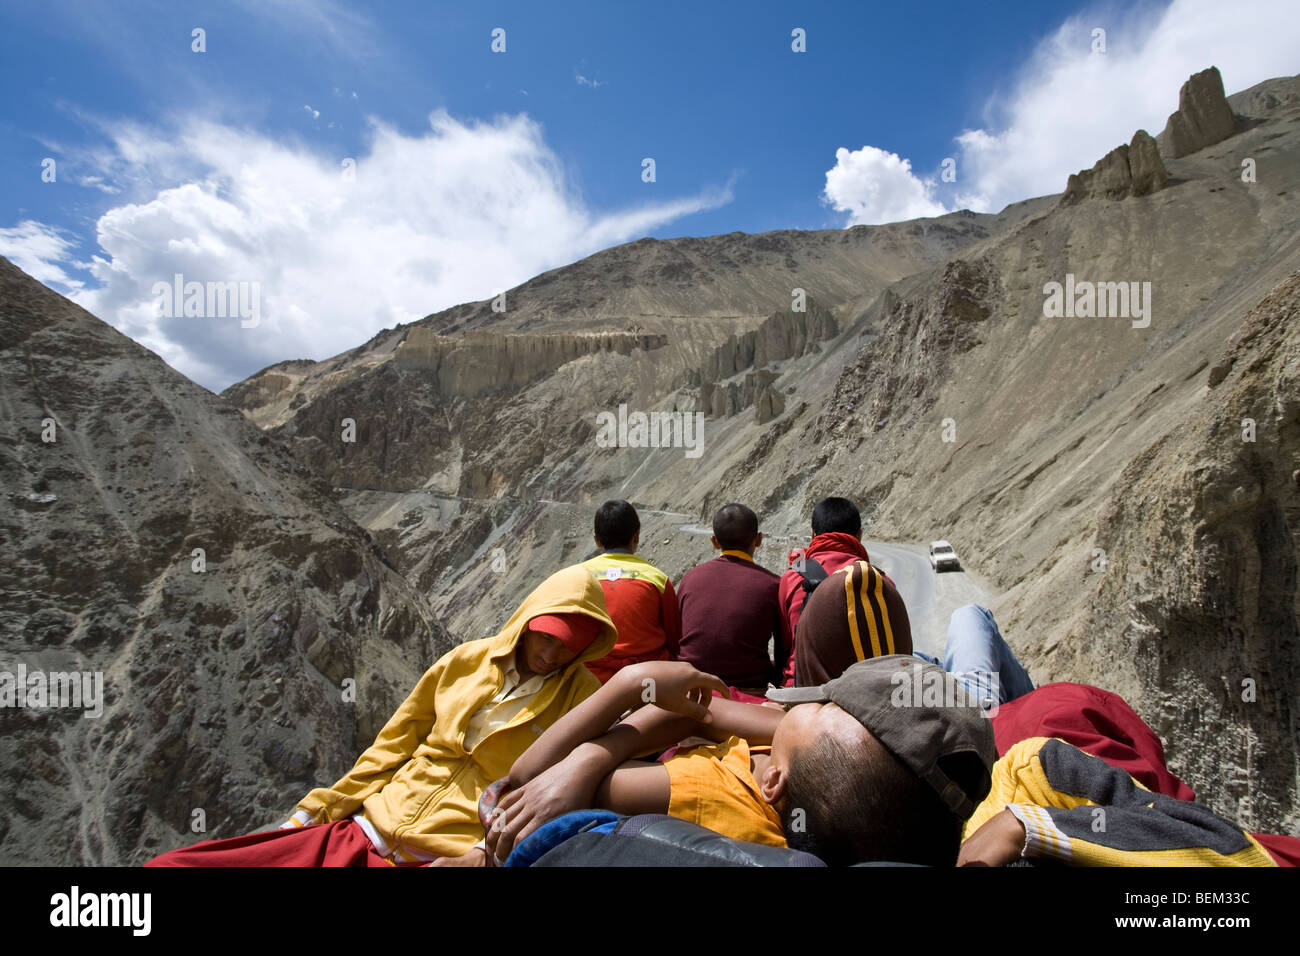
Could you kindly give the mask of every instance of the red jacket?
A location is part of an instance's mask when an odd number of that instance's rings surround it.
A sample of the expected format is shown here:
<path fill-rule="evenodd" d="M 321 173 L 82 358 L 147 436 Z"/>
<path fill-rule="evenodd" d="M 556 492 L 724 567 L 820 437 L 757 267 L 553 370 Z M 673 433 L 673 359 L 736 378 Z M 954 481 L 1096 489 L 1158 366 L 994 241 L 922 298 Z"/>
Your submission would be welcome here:
<path fill-rule="evenodd" d="M 640 556 L 620 551 L 603 552 L 582 564 L 598 580 L 604 593 L 607 610 L 617 629 L 617 642 L 608 656 L 587 663 L 587 667 L 603 684 L 621 667 L 644 661 L 677 659 L 681 637 L 681 624 L 678 602 L 671 581 L 666 574 Z"/>
<path fill-rule="evenodd" d="M 792 566 L 782 576 L 778 591 L 782 625 L 782 645 L 777 648 L 777 663 L 784 672 L 784 686 L 794 686 L 794 636 L 804 600 L 803 576 Z M 789 554 L 789 562 L 793 566 L 802 557 L 808 560 L 816 560 L 830 575 L 856 560 L 869 560 L 868 553 L 858 538 L 846 533 L 833 532 L 816 535 L 805 549 L 794 549 Z"/>

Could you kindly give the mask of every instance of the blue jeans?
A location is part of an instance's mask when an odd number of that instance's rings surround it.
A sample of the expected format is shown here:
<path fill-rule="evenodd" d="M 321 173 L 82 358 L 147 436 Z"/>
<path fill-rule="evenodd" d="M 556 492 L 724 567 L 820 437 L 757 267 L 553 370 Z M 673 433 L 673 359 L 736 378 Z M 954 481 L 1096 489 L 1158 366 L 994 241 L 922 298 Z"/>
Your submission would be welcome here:
<path fill-rule="evenodd" d="M 1034 685 L 1026 671 L 1002 637 L 991 612 L 983 607 L 971 603 L 954 610 L 948 626 L 944 662 L 924 652 L 914 652 L 915 656 L 941 666 L 960 680 L 966 688 L 988 708 L 1017 698 L 1034 690 Z"/>

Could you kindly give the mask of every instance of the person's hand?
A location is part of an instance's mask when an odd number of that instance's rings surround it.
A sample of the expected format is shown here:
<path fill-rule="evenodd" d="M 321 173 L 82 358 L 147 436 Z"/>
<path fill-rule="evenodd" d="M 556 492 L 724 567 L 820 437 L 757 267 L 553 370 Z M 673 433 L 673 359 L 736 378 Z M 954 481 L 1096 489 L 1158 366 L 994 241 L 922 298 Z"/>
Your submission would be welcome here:
<path fill-rule="evenodd" d="M 432 867 L 482 867 L 487 865 L 485 851 L 479 847 L 475 847 L 460 857 L 440 857 L 427 864 Z"/>
<path fill-rule="evenodd" d="M 572 755 L 518 788 L 504 793 L 492 811 L 485 838 L 490 865 L 502 865 L 515 847 L 541 825 L 568 812 L 591 807 L 599 780 L 585 772 L 580 760 Z"/>
<path fill-rule="evenodd" d="M 961 845 L 957 866 L 1004 866 L 1020 858 L 1026 843 L 1026 836 L 1023 824 L 1008 810 L 1004 809 L 984 823 L 974 834 Z"/>
<path fill-rule="evenodd" d="M 634 665 L 625 669 L 632 672 L 631 677 L 640 688 L 640 702 L 656 705 L 662 709 L 688 717 L 706 724 L 711 720 L 708 710 L 714 689 L 729 699 L 730 691 L 726 684 L 717 677 L 700 671 L 688 663 L 680 661 L 652 661 Z"/>

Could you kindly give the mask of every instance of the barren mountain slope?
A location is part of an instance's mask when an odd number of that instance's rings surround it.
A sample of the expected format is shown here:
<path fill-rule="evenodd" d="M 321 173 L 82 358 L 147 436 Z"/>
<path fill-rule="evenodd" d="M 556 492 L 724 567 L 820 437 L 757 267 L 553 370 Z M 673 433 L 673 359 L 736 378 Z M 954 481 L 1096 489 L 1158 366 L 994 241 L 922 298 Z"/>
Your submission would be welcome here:
<path fill-rule="evenodd" d="M 207 837 L 233 836 L 279 822 L 308 789 L 341 776 L 437 655 L 452 645 L 425 603 L 387 563 L 373 540 L 338 508 L 285 450 L 242 418 L 238 411 L 167 367 L 159 358 L 0 259 L 0 483 L 0 671 L 102 672 L 103 716 L 82 717 L 83 709 L 4 708 L 0 713 L 0 772 L 7 784 L 0 800 L 0 859 L 11 864 L 139 863 L 156 852 Z M 343 699 L 347 679 L 355 682 L 355 703 Z M 204 549 L 205 570 L 196 571 L 194 549 Z"/>
<path fill-rule="evenodd" d="M 1297 630 L 1297 564 L 1300 536 L 1300 274 L 1294 273 L 1252 309 L 1210 366 L 1205 391 L 1182 425 L 1144 450 L 1122 472 L 1097 518 L 1097 541 L 1111 561 L 1084 613 L 1115 623 L 1106 630 L 1105 647 L 1142 663 L 1137 673 L 1145 707 L 1164 736 L 1175 741 L 1175 757 L 1188 776 L 1207 787 L 1220 809 L 1297 831 L 1297 743 L 1300 739 L 1300 634 Z M 1076 622 L 1071 629 L 1085 641 L 1089 632 Z"/>

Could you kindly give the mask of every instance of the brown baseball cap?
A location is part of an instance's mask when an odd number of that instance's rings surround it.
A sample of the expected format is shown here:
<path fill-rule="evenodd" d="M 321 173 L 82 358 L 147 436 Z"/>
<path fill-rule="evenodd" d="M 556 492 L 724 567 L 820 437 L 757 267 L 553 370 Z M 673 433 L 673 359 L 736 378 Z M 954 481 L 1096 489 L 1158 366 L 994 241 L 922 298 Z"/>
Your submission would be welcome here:
<path fill-rule="evenodd" d="M 890 655 L 853 663 L 838 677 L 818 686 L 770 689 L 767 698 L 785 704 L 832 702 L 853 716 L 900 761 L 933 788 L 948 807 L 961 818 L 968 818 L 989 790 L 991 767 L 997 756 L 992 725 L 978 701 L 957 678 L 940 667 L 910 655 Z M 963 753 L 974 754 L 979 760 L 948 760 Z"/>

